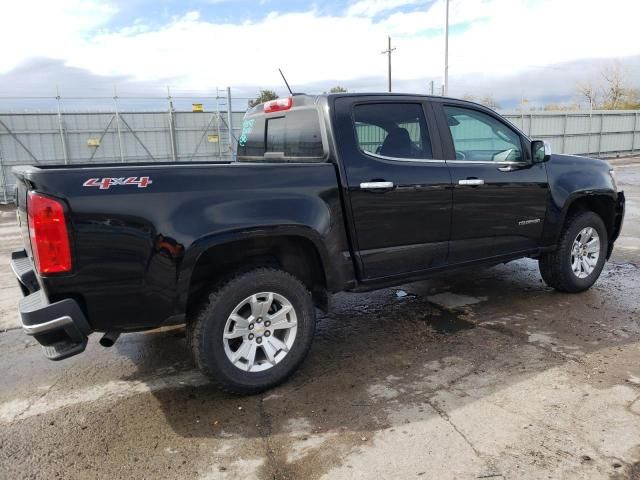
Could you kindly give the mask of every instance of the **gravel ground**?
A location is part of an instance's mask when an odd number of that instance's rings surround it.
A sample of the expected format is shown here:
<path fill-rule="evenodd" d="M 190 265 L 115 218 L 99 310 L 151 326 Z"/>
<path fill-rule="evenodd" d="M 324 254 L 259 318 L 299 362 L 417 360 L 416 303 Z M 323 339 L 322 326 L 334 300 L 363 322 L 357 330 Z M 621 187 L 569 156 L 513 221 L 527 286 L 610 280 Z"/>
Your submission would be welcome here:
<path fill-rule="evenodd" d="M 262 395 L 242 397 L 227 396 L 208 384 L 189 359 L 182 328 L 124 335 L 112 349 L 103 349 L 93 337 L 85 353 L 60 363 L 46 361 L 37 344 L 16 328 L 16 303 L 20 295 L 8 267 L 8 253 L 21 245 L 12 210 L 0 210 L 1 260 L 0 267 L 0 333 L 0 365 L 3 371 L 0 392 L 0 478 L 86 478 L 317 479 L 422 478 L 437 479 L 640 478 L 640 161 L 617 160 L 619 177 L 626 190 L 628 211 L 621 239 L 599 282 L 588 292 L 571 296 L 554 292 L 542 283 L 534 260 L 523 260 L 462 276 L 450 276 L 370 293 L 336 295 L 333 313 L 320 317 L 316 340 L 304 367 L 287 383 Z"/>

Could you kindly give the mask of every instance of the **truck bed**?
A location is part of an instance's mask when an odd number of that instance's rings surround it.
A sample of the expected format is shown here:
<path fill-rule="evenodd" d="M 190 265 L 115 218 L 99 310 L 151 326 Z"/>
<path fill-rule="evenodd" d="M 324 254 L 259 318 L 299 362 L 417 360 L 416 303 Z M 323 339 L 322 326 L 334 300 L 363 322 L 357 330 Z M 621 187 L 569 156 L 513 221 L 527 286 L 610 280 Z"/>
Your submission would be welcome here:
<path fill-rule="evenodd" d="M 50 301 L 74 297 L 84 310 L 93 330 L 138 330 L 164 323 L 179 323 L 183 321 L 192 273 L 200 255 L 212 243 L 241 238 L 251 232 L 263 232 L 301 235 L 318 245 L 322 255 L 351 261 L 342 216 L 342 209 L 335 166 L 330 163 L 243 163 L 200 162 L 196 163 L 153 163 L 45 166 L 18 167 L 14 171 L 18 181 L 17 203 L 25 232 L 27 191 L 32 190 L 62 200 L 66 206 L 72 249 L 73 269 L 71 273 L 38 278 Z M 331 274 L 332 281 L 340 283 L 343 276 Z"/>

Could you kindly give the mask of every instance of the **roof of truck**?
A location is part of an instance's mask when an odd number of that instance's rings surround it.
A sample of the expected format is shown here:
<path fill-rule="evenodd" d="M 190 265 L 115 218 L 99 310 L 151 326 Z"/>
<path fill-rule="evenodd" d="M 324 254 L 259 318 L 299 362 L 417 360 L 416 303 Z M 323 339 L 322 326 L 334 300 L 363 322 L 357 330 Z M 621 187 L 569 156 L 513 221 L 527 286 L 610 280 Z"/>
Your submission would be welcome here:
<path fill-rule="evenodd" d="M 303 93 L 294 93 L 287 97 L 283 97 L 256 105 L 248 110 L 246 114 L 250 115 L 262 113 L 264 105 L 277 100 L 284 100 L 289 97 L 296 100 L 293 106 L 298 107 L 316 103 L 319 98 L 352 97 L 380 97 L 415 98 L 417 97 L 439 101 L 446 100 L 482 106 L 482 105 L 457 98 L 432 95 L 408 93 L 380 92 L 338 92 L 334 93 L 311 94 Z"/>
<path fill-rule="evenodd" d="M 460 101 L 461 99 L 446 96 L 432 95 L 417 93 L 408 93 L 386 92 L 337 92 L 333 93 L 312 94 L 302 93 L 294 93 L 293 96 L 296 97 L 302 96 L 309 97 L 334 97 L 338 96 L 342 97 L 344 96 L 348 97 L 367 96 L 379 96 L 402 97 L 422 97 L 426 98 L 452 100 Z"/>

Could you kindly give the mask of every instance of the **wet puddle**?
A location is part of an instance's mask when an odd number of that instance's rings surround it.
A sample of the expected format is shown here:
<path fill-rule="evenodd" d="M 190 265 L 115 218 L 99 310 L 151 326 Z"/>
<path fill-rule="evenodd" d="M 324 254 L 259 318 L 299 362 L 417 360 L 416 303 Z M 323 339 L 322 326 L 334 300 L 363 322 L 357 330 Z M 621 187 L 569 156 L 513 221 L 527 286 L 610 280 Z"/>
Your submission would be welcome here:
<path fill-rule="evenodd" d="M 438 311 L 429 317 L 425 322 L 429 325 L 438 333 L 447 334 L 452 334 L 461 331 L 475 328 L 475 324 L 462 318 L 461 319 L 462 313 L 442 308 L 434 304 L 431 305 Z"/>

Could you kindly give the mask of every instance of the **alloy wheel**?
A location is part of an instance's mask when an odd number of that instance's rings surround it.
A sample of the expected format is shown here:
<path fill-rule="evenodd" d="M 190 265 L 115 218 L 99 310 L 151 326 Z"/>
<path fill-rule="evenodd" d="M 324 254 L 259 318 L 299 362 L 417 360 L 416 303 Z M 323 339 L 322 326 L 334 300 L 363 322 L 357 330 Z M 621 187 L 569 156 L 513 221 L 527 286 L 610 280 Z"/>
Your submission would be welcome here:
<path fill-rule="evenodd" d="M 600 253 L 600 239 L 596 230 L 591 227 L 584 227 L 577 235 L 574 240 L 571 251 L 571 267 L 574 274 L 579 278 L 586 278 L 593 272 L 597 265 Z"/>
<path fill-rule="evenodd" d="M 295 309 L 290 301 L 284 296 L 274 292 L 261 292 L 247 297 L 234 308 L 225 325 L 223 338 L 224 350 L 227 357 L 234 366 L 244 371 L 251 372 L 260 372 L 270 369 L 282 361 L 291 349 L 296 339 L 297 331 L 297 317 Z"/>

